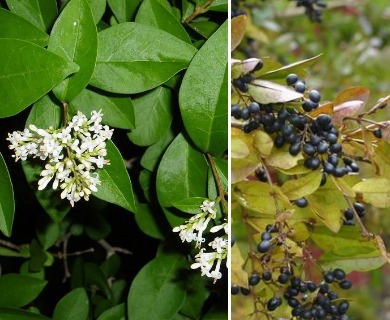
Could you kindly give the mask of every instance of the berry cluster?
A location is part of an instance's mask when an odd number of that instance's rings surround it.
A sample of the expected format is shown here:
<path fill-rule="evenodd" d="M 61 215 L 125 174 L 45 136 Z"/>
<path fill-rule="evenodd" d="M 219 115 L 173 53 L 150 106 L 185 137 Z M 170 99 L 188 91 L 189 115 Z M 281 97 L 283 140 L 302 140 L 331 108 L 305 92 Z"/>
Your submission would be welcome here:
<path fill-rule="evenodd" d="M 354 210 L 355 210 L 359 218 L 364 218 L 365 214 L 365 208 L 363 204 L 359 202 L 355 202 L 353 205 L 353 209 L 351 208 L 349 208 L 345 209 L 343 213 L 344 215 L 345 220 L 344 221 L 344 225 L 352 226 L 355 225 L 354 216 Z"/>
<path fill-rule="evenodd" d="M 296 0 L 297 2 L 297 6 L 300 7 L 305 7 L 305 13 L 312 22 L 321 22 L 323 9 L 327 6 L 325 2 L 322 0 Z"/>
<path fill-rule="evenodd" d="M 341 177 L 349 173 L 355 173 L 359 171 L 359 167 L 357 163 L 348 157 L 343 156 L 342 146 L 339 142 L 339 132 L 332 122 L 332 118 L 327 114 L 321 114 L 314 118 L 309 113 L 318 108 L 321 98 L 321 94 L 316 90 L 311 90 L 307 93 L 307 87 L 304 81 L 298 78 L 297 74 L 289 74 L 286 79 L 286 83 L 297 91 L 305 94 L 301 104 L 302 111 L 277 104 L 260 104 L 255 101 L 250 101 L 248 105 L 242 106 L 235 104 L 231 106 L 231 115 L 236 119 L 240 119 L 245 121 L 242 128 L 244 132 L 249 133 L 256 129 L 261 128 L 266 132 L 274 136 L 274 143 L 275 147 L 280 148 L 287 144 L 289 152 L 293 157 L 302 152 L 305 158 L 304 165 L 308 168 L 314 170 L 321 168 L 323 172 L 323 180 L 321 185 L 325 184 L 327 174 L 331 174 L 336 177 Z M 246 92 L 248 83 L 252 80 L 252 75 L 250 74 L 233 80 L 233 84 L 242 92 Z M 375 132 L 378 136 L 380 132 Z"/>
<path fill-rule="evenodd" d="M 250 288 L 240 287 L 236 285 L 232 285 L 231 290 L 231 295 L 236 295 L 241 292 L 242 295 L 249 295 L 252 287 L 256 286 L 262 281 L 267 285 L 274 284 L 279 286 L 283 286 L 283 296 L 276 295 L 263 303 L 268 312 L 272 312 L 282 305 L 284 299 L 291 308 L 291 315 L 293 319 L 314 319 L 348 320 L 349 318 L 346 314 L 349 308 L 349 303 L 347 300 L 340 298 L 336 292 L 331 290 L 331 288 L 337 288 L 347 290 L 352 287 L 352 282 L 346 279 L 346 274 L 343 269 L 338 268 L 323 273 L 323 280 L 318 283 L 311 281 L 306 281 L 294 275 L 292 268 L 279 268 L 279 274 L 274 279 L 271 271 L 267 270 L 260 274 L 255 272 L 249 277 L 248 281 Z"/>

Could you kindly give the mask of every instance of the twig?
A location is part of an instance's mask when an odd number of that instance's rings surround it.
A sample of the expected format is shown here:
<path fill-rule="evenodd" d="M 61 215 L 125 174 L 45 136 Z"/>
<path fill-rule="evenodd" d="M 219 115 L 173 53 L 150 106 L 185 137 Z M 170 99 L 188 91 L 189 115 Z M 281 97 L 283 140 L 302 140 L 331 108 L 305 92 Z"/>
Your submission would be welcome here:
<path fill-rule="evenodd" d="M 0 240 L 0 245 L 4 247 L 7 247 L 14 250 L 19 251 L 20 251 L 20 246 L 14 244 L 8 241 L 1 239 Z"/>
<path fill-rule="evenodd" d="M 202 14 L 207 11 L 207 7 L 215 0 L 208 0 L 206 3 L 199 7 L 195 9 L 195 11 L 184 21 L 187 25 L 188 24 L 199 15 Z"/>
<path fill-rule="evenodd" d="M 352 210 L 354 214 L 354 216 L 360 227 L 362 231 L 362 235 L 365 237 L 372 237 L 372 234 L 368 232 L 361 220 L 355 208 L 347 196 L 343 195 L 345 199 L 348 204 L 348 205 Z"/>
<path fill-rule="evenodd" d="M 107 252 L 107 259 L 111 256 L 115 254 L 117 252 L 125 254 L 132 254 L 132 252 L 126 249 L 118 247 L 114 247 L 109 244 L 106 240 L 103 239 L 98 241 L 98 242 Z"/>
<path fill-rule="evenodd" d="M 66 282 L 67 279 L 71 277 L 71 274 L 69 270 L 67 256 L 68 258 L 67 248 L 68 250 L 68 243 L 71 236 L 71 233 L 67 233 L 65 236 L 56 243 L 56 246 L 59 246 L 62 242 L 63 246 L 62 255 L 58 254 L 58 257 L 63 259 L 64 269 L 64 274 L 63 283 Z"/>
<path fill-rule="evenodd" d="M 210 164 L 217 187 L 219 196 L 222 206 L 223 211 L 225 215 L 228 213 L 228 210 L 225 199 L 225 193 L 221 183 L 219 177 L 213 158 L 210 154 L 206 153 L 206 154 L 208 161 Z"/>

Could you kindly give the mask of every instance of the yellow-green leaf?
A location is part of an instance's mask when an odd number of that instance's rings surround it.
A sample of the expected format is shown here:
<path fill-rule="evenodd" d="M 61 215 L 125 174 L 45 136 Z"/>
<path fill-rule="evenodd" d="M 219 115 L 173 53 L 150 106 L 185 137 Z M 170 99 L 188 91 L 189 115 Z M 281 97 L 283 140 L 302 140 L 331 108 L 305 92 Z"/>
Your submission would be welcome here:
<path fill-rule="evenodd" d="M 384 178 L 370 178 L 358 183 L 354 185 L 352 189 L 356 192 L 362 194 L 363 201 L 371 204 L 379 208 L 383 208 L 390 207 L 390 179 Z"/>
<path fill-rule="evenodd" d="M 294 200 L 311 194 L 315 192 L 319 188 L 321 181 L 322 176 L 321 172 L 317 171 L 306 175 L 298 179 L 285 182 L 281 188 L 282 192 L 291 200 Z"/>
<path fill-rule="evenodd" d="M 261 156 L 269 156 L 271 153 L 273 146 L 273 140 L 267 133 L 263 131 L 257 130 L 254 135 L 253 140 L 253 144 L 254 146 Z"/>

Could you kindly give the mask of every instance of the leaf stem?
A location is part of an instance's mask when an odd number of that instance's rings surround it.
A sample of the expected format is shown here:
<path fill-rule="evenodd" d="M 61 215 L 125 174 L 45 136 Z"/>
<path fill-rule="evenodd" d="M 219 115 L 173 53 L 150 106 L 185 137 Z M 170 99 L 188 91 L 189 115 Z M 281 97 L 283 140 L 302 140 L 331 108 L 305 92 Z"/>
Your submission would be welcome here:
<path fill-rule="evenodd" d="M 224 215 L 226 216 L 228 212 L 228 210 L 225 198 L 225 193 L 218 174 L 213 157 L 208 153 L 206 153 L 207 158 L 212 170 L 214 178 L 214 180 L 216 183 L 218 191 L 219 197 L 222 207 Z"/>
<path fill-rule="evenodd" d="M 207 11 L 207 7 L 215 0 L 208 0 L 206 3 L 199 7 L 195 9 L 195 11 L 186 19 L 185 19 L 184 23 L 188 24 L 199 15 L 202 14 Z"/>
<path fill-rule="evenodd" d="M 68 110 L 69 108 L 67 103 L 65 102 L 63 102 L 63 127 L 66 127 L 68 123 Z"/>

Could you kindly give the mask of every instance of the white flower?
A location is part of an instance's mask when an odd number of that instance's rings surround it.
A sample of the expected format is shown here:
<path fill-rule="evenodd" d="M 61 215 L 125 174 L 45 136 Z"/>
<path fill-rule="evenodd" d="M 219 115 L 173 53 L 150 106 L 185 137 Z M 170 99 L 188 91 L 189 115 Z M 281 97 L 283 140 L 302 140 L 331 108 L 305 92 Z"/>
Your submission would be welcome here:
<path fill-rule="evenodd" d="M 203 212 L 208 212 L 214 216 L 215 219 L 216 212 L 213 209 L 214 204 L 215 206 L 215 201 L 213 201 L 205 200 L 201 206 L 200 207 Z"/>
<path fill-rule="evenodd" d="M 97 186 L 101 183 L 96 168 L 104 168 L 102 167 L 110 162 L 105 158 L 107 154 L 106 145 L 105 141 L 111 139 L 113 132 L 108 126 L 102 126 L 101 123 L 103 114 L 99 111 L 92 111 L 90 120 L 80 112 L 72 118 L 66 127 L 55 130 L 51 127 L 45 130 L 37 127 L 33 124 L 22 132 L 18 131 L 8 134 L 7 140 L 10 142 L 9 149 L 14 151 L 14 155 L 15 161 L 20 160 L 26 160 L 28 156 L 37 157 L 44 161 L 48 161 L 41 173 L 41 177 L 38 183 L 38 189 L 43 190 L 53 181 L 52 188 L 57 189 L 59 185 L 62 190 L 61 195 L 62 199 L 68 199 L 72 206 L 78 201 L 83 198 L 87 201 L 91 193 L 97 191 Z"/>

